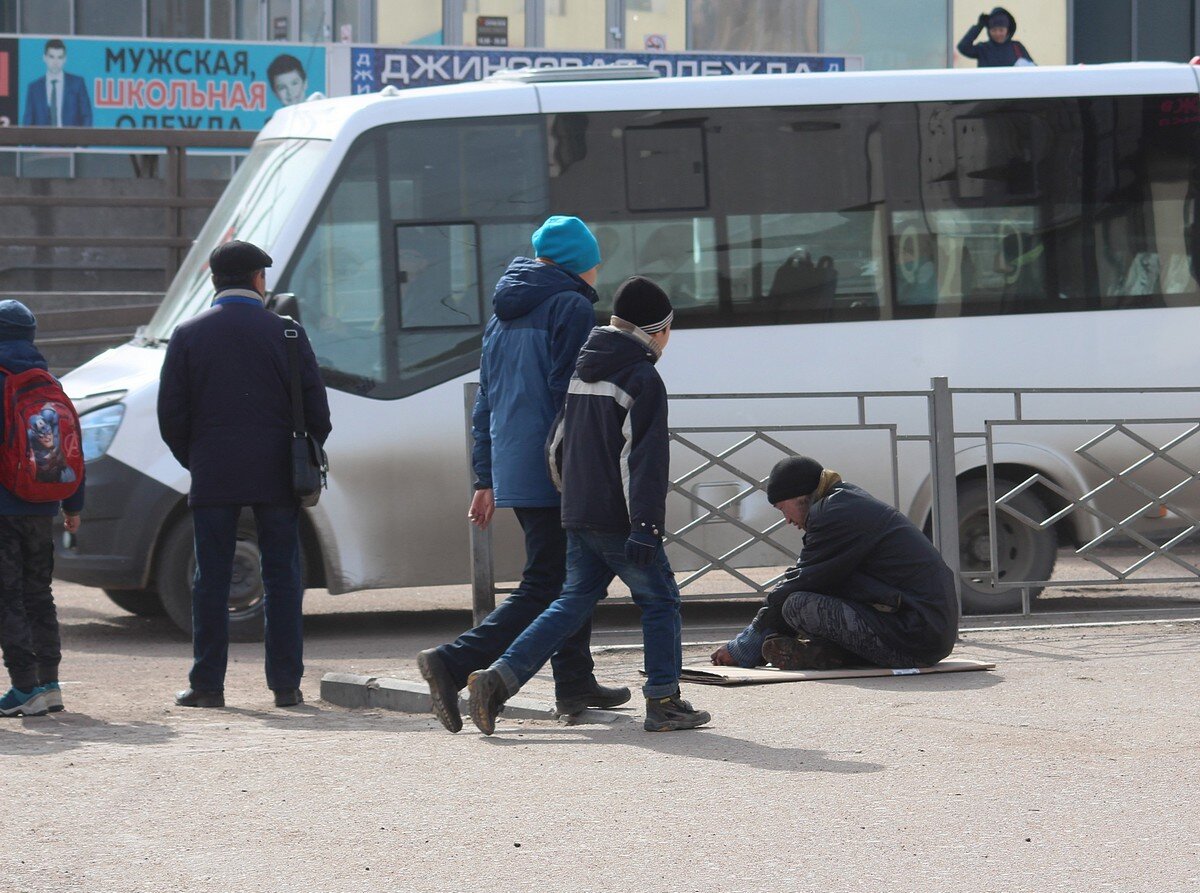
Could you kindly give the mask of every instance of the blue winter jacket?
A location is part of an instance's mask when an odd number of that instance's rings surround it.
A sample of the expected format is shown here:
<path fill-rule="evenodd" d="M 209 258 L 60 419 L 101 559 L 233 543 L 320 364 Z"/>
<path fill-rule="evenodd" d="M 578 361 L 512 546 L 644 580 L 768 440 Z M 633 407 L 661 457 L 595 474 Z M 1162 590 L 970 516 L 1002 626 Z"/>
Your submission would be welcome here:
<path fill-rule="evenodd" d="M 18 374 L 33 368 L 47 369 L 46 361 L 33 343 L 23 339 L 0 340 L 0 367 L 14 374 Z M 61 505 L 58 501 L 34 503 L 22 500 L 0 485 L 0 515 L 53 516 L 58 514 Z M 84 480 L 81 479 L 79 486 L 73 494 L 62 502 L 62 508 L 69 513 L 80 513 L 84 504 Z M 0 411 L 0 442 L 5 435 L 3 413 Z M 0 371 L 0 392 L 7 376 Z"/>
<path fill-rule="evenodd" d="M 560 419 L 547 446 L 551 464 L 562 482 L 562 526 L 623 533 L 636 532 L 661 537 L 664 529 L 666 495 L 669 482 L 668 396 L 654 364 L 658 355 L 634 334 L 608 326 L 594 328 L 582 352 Z"/>
<path fill-rule="evenodd" d="M 480 388 L 473 412 L 473 462 L 476 489 L 492 487 L 497 507 L 558 507 L 560 497 L 549 478 L 544 450 L 550 427 L 563 402 L 579 351 L 595 322 L 596 291 L 584 281 L 564 268 L 527 258 L 515 258 L 497 284 L 493 298 L 494 315 L 485 329 L 480 372 Z"/>

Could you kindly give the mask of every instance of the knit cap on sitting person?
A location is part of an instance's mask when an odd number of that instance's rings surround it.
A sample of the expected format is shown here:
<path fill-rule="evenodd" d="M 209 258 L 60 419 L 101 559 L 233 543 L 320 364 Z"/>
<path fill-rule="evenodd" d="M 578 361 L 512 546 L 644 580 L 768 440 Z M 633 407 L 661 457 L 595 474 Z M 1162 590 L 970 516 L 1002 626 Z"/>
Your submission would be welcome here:
<path fill-rule="evenodd" d="M 582 220 L 572 216 L 550 216 L 533 235 L 532 241 L 535 257 L 547 260 L 577 275 L 585 273 L 601 264 L 601 255 L 597 240 Z"/>

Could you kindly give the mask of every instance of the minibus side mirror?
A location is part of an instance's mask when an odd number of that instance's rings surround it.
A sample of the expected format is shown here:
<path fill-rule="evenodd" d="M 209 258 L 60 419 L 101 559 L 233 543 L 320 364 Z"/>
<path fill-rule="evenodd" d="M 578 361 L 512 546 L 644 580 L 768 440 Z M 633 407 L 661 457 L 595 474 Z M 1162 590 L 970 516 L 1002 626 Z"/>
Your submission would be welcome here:
<path fill-rule="evenodd" d="M 273 295 L 269 298 L 266 305 L 268 309 L 280 316 L 289 317 L 298 322 L 303 322 L 300 318 L 300 305 L 294 293 L 282 293 Z"/>

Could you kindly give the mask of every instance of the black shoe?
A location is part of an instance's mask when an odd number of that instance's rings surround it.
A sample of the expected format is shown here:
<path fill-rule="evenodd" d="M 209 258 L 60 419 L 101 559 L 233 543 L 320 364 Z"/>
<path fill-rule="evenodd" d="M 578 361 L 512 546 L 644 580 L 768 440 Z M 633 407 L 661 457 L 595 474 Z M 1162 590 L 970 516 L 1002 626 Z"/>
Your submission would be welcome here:
<path fill-rule="evenodd" d="M 420 673 L 429 686 L 433 713 L 445 728 L 452 733 L 460 732 L 463 725 L 458 703 L 458 691 L 450 674 L 436 648 L 422 650 L 417 657 L 417 665 Z"/>
<path fill-rule="evenodd" d="M 780 635 L 768 637 L 762 647 L 762 654 L 764 659 L 778 669 L 785 670 L 832 670 L 854 665 L 860 661 L 851 653 L 835 643 L 819 638 L 806 639 Z"/>
<path fill-rule="evenodd" d="M 302 704 L 304 700 L 302 692 L 298 687 L 294 689 L 283 689 L 273 690 L 274 694 L 274 703 L 276 707 L 288 707 Z"/>
<path fill-rule="evenodd" d="M 225 702 L 223 692 L 201 691 L 188 688 L 175 694 L 175 703 L 179 706 L 205 708 L 220 708 L 225 706 Z"/>
<path fill-rule="evenodd" d="M 712 718 L 708 712 L 696 710 L 688 702 L 683 701 L 678 690 L 674 695 L 663 698 L 646 698 L 646 718 L 644 724 L 644 730 L 654 732 L 693 729 L 709 722 Z"/>
<path fill-rule="evenodd" d="M 556 713 L 561 716 L 577 714 L 588 708 L 606 709 L 623 705 L 631 699 L 630 689 L 626 687 L 608 687 L 600 684 L 592 677 L 586 689 L 577 694 L 556 699 Z"/>
<path fill-rule="evenodd" d="M 497 671 L 490 669 L 485 669 L 471 674 L 468 680 L 469 699 L 468 703 L 469 713 L 474 724 L 486 735 L 492 735 L 495 729 L 495 721 L 507 697 L 507 687 Z"/>

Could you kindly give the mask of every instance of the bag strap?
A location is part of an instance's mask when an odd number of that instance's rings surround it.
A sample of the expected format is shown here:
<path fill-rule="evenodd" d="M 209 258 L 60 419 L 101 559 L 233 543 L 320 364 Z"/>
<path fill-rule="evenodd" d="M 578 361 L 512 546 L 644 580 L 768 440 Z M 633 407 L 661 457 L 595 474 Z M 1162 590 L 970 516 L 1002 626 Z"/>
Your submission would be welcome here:
<path fill-rule="evenodd" d="M 303 409 L 302 391 L 298 352 L 298 345 L 299 331 L 294 328 L 288 328 L 283 331 L 287 349 L 290 383 L 290 398 L 292 413 L 292 421 L 295 437 L 301 438 L 306 436 Z"/>

